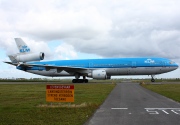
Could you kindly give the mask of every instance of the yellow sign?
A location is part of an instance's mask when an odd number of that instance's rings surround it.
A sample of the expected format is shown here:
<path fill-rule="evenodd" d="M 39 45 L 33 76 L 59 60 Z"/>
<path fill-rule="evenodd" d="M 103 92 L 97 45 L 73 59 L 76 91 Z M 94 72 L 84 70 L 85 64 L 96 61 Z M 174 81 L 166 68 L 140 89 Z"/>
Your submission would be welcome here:
<path fill-rule="evenodd" d="M 46 85 L 46 101 L 49 102 L 74 102 L 74 85 Z"/>

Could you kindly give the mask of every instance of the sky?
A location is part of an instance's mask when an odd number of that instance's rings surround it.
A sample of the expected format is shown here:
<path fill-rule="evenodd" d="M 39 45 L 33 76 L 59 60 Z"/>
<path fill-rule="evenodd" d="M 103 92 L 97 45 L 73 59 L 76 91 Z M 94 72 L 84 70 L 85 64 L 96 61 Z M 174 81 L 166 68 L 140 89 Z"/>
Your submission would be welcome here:
<path fill-rule="evenodd" d="M 168 58 L 180 64 L 180 0 L 101 0 L 23 0 L 0 0 L 0 74 L 0 78 L 36 78 L 40 76 L 16 70 L 17 68 L 3 63 L 3 61 L 9 61 L 7 55 L 16 54 L 18 50 L 15 43 L 14 38 L 22 38 L 30 47 L 33 52 L 45 52 L 45 60 L 79 59 L 119 57 L 163 57 Z M 156 76 L 159 78 L 180 78 L 180 69 L 172 72 Z M 144 76 L 139 76 L 140 78 L 144 78 Z"/>

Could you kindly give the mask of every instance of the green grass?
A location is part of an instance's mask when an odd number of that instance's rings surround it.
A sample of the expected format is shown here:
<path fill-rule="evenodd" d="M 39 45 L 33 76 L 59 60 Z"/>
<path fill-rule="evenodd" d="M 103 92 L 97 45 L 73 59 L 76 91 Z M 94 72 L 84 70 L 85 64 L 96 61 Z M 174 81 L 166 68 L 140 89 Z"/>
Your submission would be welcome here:
<path fill-rule="evenodd" d="M 43 125 L 47 124 L 58 125 L 80 125 L 84 123 L 102 103 L 106 98 L 113 88 L 114 88 L 115 84 L 75 84 L 75 102 L 70 104 L 72 105 L 73 104 L 78 105 L 85 104 L 84 106 L 80 107 L 55 107 L 51 107 L 51 104 L 46 102 L 45 100 L 46 84 L 1 84 L 0 87 L 0 125 L 8 125 L 12 124 L 21 125 L 27 124 L 25 125 L 39 125 L 43 124 Z M 53 105 L 57 106 L 61 104 L 58 103 L 52 103 L 52 106 Z M 43 105 L 47 105 L 44 108 Z"/>
<path fill-rule="evenodd" d="M 13 82 L 22 84 L 24 82 L 30 82 L 30 83 L 34 82 L 35 84 L 35 82 L 42 83 L 61 83 L 65 84 L 68 83 L 72 83 L 72 79 L 49 79 L 43 80 L 39 79 L 38 81 L 38 79 L 36 80 L 32 79 L 18 80 L 2 79 L 0 79 L 1 84 L 2 83 L 5 82 L 3 83 L 9 82 Z M 121 80 L 123 79 L 118 79 L 112 80 L 114 79 L 103 80 L 99 80 L 89 79 L 89 83 L 115 83 L 123 81 Z"/>
<path fill-rule="evenodd" d="M 179 102 L 180 102 L 180 84 L 162 84 L 158 85 L 144 84 L 146 85 L 142 85 L 142 86 L 155 92 L 167 97 Z"/>
<path fill-rule="evenodd" d="M 180 82 L 180 79 L 178 78 L 173 78 L 171 79 L 155 79 L 155 82 L 173 82 L 171 83 L 176 82 Z M 140 83 L 139 82 L 151 83 L 151 78 L 147 79 L 134 79 L 131 81 L 136 82 Z"/>

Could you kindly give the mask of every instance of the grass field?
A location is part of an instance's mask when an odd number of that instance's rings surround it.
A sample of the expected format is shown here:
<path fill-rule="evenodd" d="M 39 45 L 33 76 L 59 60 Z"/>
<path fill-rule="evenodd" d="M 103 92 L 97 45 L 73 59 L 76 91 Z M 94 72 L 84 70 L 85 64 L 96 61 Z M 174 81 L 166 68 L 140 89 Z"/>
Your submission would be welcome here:
<path fill-rule="evenodd" d="M 54 104 L 47 103 L 45 98 L 46 84 L 0 84 L 0 125 L 8 125 L 12 124 L 19 125 L 19 124 L 24 125 L 43 125 L 48 124 L 56 125 L 54 124 L 61 125 L 80 125 L 84 123 L 102 103 L 110 92 L 114 88 L 115 84 L 75 84 L 75 102 L 70 104 L 69 108 L 68 106 L 69 104 L 65 103 L 52 103 Z M 72 107 L 71 105 L 76 105 L 76 107 Z M 67 105 L 64 107 L 60 106 L 62 105 Z"/>
<path fill-rule="evenodd" d="M 21 83 L 25 82 L 28 83 L 26 82 L 33 83 L 37 83 L 35 82 L 40 83 L 60 83 L 67 84 L 72 83 L 72 79 L 57 79 L 43 80 L 32 80 L 34 79 L 30 80 L 32 79 L 20 80 L 12 80 L 6 79 L 4 80 L 0 79 L 0 83 L 4 83 L 2 82 L 7 83 L 7 82 L 12 83 L 12 82 L 15 83 Z M 123 80 L 121 79 L 114 79 L 116 80 L 111 79 L 103 80 L 99 80 L 89 79 L 89 83 L 104 83 L 102 84 L 107 83 L 117 83 L 117 82 L 119 83 Z"/>
<path fill-rule="evenodd" d="M 144 84 L 146 85 L 142 85 L 142 86 L 155 92 L 167 97 L 179 102 L 180 102 L 180 84 L 162 84 L 156 85 L 148 84 Z"/>

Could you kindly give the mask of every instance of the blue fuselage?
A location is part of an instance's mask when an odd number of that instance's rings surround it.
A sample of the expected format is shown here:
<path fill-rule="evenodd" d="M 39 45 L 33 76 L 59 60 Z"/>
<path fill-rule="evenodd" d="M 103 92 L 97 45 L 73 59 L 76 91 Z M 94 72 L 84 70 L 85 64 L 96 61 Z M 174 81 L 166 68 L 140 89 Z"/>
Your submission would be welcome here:
<path fill-rule="evenodd" d="M 90 73 L 94 70 L 102 69 L 106 71 L 107 76 L 122 75 L 152 75 L 164 73 L 171 71 L 172 71 L 178 68 L 178 65 L 174 62 L 170 60 L 165 58 L 145 57 L 143 58 L 117 58 L 97 59 L 92 59 L 72 60 L 59 60 L 51 61 L 31 62 L 26 63 L 28 64 L 41 65 L 39 66 L 35 66 L 29 67 L 25 70 L 28 72 L 46 76 L 74 76 L 74 74 L 78 72 L 79 73 L 87 77 L 89 72 Z M 24 68 L 22 67 L 16 67 L 19 68 L 17 69 L 24 70 Z M 52 66 L 49 68 L 45 66 L 47 66 Z"/>

